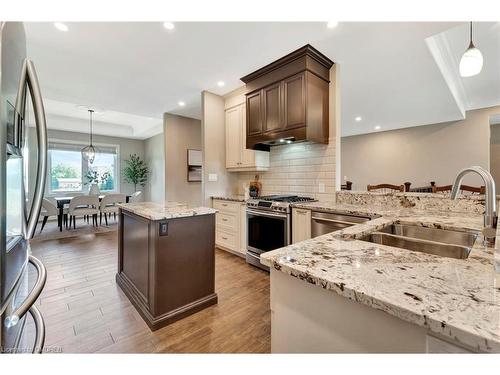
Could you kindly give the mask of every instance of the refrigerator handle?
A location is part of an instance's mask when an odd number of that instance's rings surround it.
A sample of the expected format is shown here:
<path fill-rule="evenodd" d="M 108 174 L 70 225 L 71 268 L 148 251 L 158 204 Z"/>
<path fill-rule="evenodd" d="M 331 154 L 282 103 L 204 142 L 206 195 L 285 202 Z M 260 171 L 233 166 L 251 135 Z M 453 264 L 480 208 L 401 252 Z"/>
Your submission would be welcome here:
<path fill-rule="evenodd" d="M 29 59 L 25 59 L 23 66 L 23 72 L 21 81 L 25 80 L 28 86 L 33 105 L 34 115 L 37 133 L 38 147 L 37 170 L 35 186 L 35 190 L 31 207 L 27 215 L 25 233 L 25 239 L 32 239 L 40 213 L 44 194 L 47 169 L 47 151 L 48 147 L 47 132 L 47 127 L 44 107 L 40 88 L 35 68 L 33 62 Z M 25 85 L 24 90 L 20 89 L 20 101 L 23 117 L 25 112 L 26 93 L 25 95 Z"/>
<path fill-rule="evenodd" d="M 40 295 L 45 285 L 47 276 L 47 272 L 45 267 L 41 261 L 34 256 L 30 255 L 28 261 L 36 268 L 38 275 L 37 280 L 30 293 L 20 306 L 8 316 L 4 320 L 4 326 L 9 327 L 16 325 L 21 319 L 29 310 L 33 305 L 36 301 Z"/>
<path fill-rule="evenodd" d="M 30 313 L 35 323 L 36 331 L 35 341 L 32 353 L 35 354 L 41 354 L 43 350 L 45 339 L 45 324 L 42 316 L 39 310 L 33 305 L 29 310 L 29 314 Z"/>

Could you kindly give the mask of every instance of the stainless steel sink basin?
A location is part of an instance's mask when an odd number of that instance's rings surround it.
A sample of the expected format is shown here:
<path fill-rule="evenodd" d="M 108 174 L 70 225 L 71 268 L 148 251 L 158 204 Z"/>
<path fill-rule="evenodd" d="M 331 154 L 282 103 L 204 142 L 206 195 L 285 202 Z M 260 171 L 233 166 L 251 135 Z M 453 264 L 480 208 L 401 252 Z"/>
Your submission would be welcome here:
<path fill-rule="evenodd" d="M 468 247 L 472 247 L 479 233 L 471 232 L 465 232 L 459 231 L 430 228 L 414 225 L 393 224 L 379 231 L 385 233 L 406 237 L 425 240 Z"/>
<path fill-rule="evenodd" d="M 369 234 L 360 240 L 384 245 L 436 255 L 458 259 L 466 259 L 469 255 L 472 247 L 479 233 L 427 228 L 419 226 L 409 225 L 393 224 L 379 231 Z"/>

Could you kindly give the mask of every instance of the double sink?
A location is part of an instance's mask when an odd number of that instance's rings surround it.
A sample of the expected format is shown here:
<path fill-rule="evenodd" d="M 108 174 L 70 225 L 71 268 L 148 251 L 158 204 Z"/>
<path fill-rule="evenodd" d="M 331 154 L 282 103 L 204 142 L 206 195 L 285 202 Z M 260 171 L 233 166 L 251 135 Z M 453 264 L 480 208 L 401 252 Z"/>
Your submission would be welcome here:
<path fill-rule="evenodd" d="M 382 229 L 364 236 L 360 240 L 388 246 L 394 247 L 446 257 L 458 259 L 466 259 L 469 255 L 474 244 L 479 234 L 478 232 L 464 232 L 460 231 L 430 228 L 415 225 L 393 224 Z"/>

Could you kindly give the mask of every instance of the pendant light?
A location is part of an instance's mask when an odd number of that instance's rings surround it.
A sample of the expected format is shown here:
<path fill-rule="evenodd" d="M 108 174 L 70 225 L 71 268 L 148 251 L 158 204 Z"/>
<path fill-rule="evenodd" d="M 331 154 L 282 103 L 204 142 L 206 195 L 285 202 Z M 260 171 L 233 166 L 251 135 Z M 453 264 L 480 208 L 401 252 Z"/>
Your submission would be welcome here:
<path fill-rule="evenodd" d="M 468 49 L 464 53 L 461 59 L 459 67 L 460 75 L 463 77 L 469 77 L 474 76 L 480 73 L 482 69 L 483 63 L 483 58 L 482 54 L 479 49 L 476 48 L 473 43 L 472 32 L 472 22 L 470 22 L 470 43 Z"/>
<path fill-rule="evenodd" d="M 93 163 L 96 155 L 96 150 L 93 145 L 92 142 L 93 141 L 92 136 L 92 127 L 93 123 L 92 122 L 92 118 L 94 111 L 95 110 L 90 109 L 88 110 L 89 114 L 90 138 L 90 142 L 88 146 L 84 147 L 81 151 L 83 159 L 86 160 L 91 164 Z"/>

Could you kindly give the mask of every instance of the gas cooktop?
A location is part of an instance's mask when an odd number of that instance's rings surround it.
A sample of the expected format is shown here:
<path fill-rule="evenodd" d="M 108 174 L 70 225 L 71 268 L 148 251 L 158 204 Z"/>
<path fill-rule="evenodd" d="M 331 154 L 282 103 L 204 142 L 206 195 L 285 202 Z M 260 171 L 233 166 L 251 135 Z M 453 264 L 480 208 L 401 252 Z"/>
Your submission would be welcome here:
<path fill-rule="evenodd" d="M 285 214 L 290 214 L 290 204 L 300 202 L 311 202 L 316 200 L 310 197 L 303 197 L 295 195 L 270 195 L 251 199 L 247 201 L 247 208 L 255 210 L 273 211 Z"/>
<path fill-rule="evenodd" d="M 315 201 L 315 199 L 310 197 L 303 197 L 295 195 L 268 195 L 270 196 L 265 196 L 256 198 L 257 200 L 270 201 L 280 202 L 295 203 L 300 202 Z"/>

